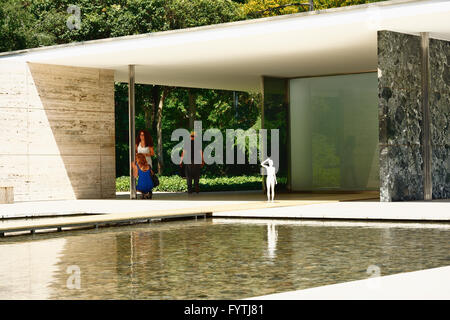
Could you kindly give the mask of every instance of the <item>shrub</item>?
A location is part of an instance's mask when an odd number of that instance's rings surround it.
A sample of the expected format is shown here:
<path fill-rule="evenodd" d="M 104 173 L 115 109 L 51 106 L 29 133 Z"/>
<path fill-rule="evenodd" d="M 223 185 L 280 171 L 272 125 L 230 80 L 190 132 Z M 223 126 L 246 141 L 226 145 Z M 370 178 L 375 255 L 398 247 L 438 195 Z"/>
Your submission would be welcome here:
<path fill-rule="evenodd" d="M 231 191 L 254 190 L 262 190 L 262 176 L 237 176 L 225 177 L 227 176 L 217 177 L 207 176 L 200 178 L 200 187 L 201 191 Z M 187 187 L 186 180 L 176 175 L 171 176 L 159 176 L 160 185 L 152 191 L 175 192 L 187 192 Z M 123 176 L 116 179 L 116 191 L 129 191 L 129 176 Z M 284 186 L 286 183 L 286 179 L 281 177 L 282 178 L 277 178 L 278 182 L 277 188 Z"/>

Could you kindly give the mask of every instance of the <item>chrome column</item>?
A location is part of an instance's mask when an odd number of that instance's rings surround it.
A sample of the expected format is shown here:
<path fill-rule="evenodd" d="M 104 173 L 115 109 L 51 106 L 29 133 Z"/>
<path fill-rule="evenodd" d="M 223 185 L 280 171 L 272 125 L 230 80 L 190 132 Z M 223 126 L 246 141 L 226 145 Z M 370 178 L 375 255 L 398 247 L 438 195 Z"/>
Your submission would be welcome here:
<path fill-rule="evenodd" d="M 129 73 L 128 89 L 129 107 L 129 149 L 130 171 L 130 199 L 136 199 L 136 180 L 133 175 L 133 170 L 132 172 L 131 164 L 135 162 L 135 151 L 136 147 L 135 130 L 135 66 L 130 64 L 128 69 Z"/>
<path fill-rule="evenodd" d="M 430 83 L 429 56 L 429 36 L 428 32 L 422 32 L 421 36 L 422 64 L 422 114 L 422 128 L 423 166 L 423 174 L 424 178 L 423 182 L 424 192 L 424 200 L 432 200 L 432 186 L 431 163 L 431 146 L 430 123 L 429 97 Z"/>

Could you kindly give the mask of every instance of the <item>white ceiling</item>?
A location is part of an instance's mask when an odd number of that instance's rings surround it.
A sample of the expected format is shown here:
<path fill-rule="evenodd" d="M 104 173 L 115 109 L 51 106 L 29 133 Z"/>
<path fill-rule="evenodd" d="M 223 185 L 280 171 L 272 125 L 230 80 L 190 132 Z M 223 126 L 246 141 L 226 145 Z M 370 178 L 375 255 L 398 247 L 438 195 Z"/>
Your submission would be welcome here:
<path fill-rule="evenodd" d="M 434 0 L 419 1 L 401 0 L 290 15 L 181 30 L 102 40 L 45 48 L 33 49 L 22 52 L 2 55 L 0 59 L 18 59 L 32 62 L 62 65 L 114 69 L 116 81 L 128 82 L 128 64 L 136 64 L 136 83 L 142 83 L 190 87 L 211 88 L 248 91 L 260 89 L 261 76 L 294 77 L 374 71 L 377 67 L 377 30 L 388 30 L 414 34 L 421 32 L 430 32 L 431 37 L 450 40 L 450 1 Z"/>

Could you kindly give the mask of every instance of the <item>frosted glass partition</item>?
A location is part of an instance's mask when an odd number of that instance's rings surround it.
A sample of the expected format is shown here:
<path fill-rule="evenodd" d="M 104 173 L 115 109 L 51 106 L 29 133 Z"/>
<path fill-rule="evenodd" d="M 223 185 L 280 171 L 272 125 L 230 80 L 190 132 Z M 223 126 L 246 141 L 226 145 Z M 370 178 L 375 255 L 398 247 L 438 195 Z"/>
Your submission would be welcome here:
<path fill-rule="evenodd" d="M 290 125 L 291 157 L 291 186 L 293 191 L 327 189 L 350 190 L 379 190 L 378 125 L 378 93 L 377 72 L 360 74 L 294 79 L 290 81 Z"/>

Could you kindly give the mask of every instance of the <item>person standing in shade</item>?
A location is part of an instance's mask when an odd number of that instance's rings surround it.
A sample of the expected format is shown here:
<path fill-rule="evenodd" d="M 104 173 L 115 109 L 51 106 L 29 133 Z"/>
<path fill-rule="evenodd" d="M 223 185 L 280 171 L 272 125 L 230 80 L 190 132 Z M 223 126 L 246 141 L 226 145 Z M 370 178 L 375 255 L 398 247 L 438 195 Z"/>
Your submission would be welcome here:
<path fill-rule="evenodd" d="M 185 164 L 185 171 L 187 183 L 188 191 L 190 195 L 193 191 L 192 184 L 192 180 L 194 180 L 195 193 L 199 193 L 199 181 L 201 169 L 204 165 L 204 161 L 203 154 L 201 147 L 199 150 L 195 150 L 194 145 L 195 147 L 195 133 L 191 132 L 190 138 L 191 146 L 191 150 L 190 154 L 191 158 L 190 164 Z M 184 155 L 187 153 L 184 149 L 181 156 L 180 166 L 182 168 Z M 197 154 L 198 159 L 201 159 L 201 163 L 195 163 L 195 155 Z"/>
<path fill-rule="evenodd" d="M 147 130 L 140 130 L 138 133 L 136 141 L 136 155 L 140 153 L 144 155 L 149 166 L 152 168 L 152 161 L 151 157 L 154 156 L 154 147 L 153 140 L 150 134 Z"/>

